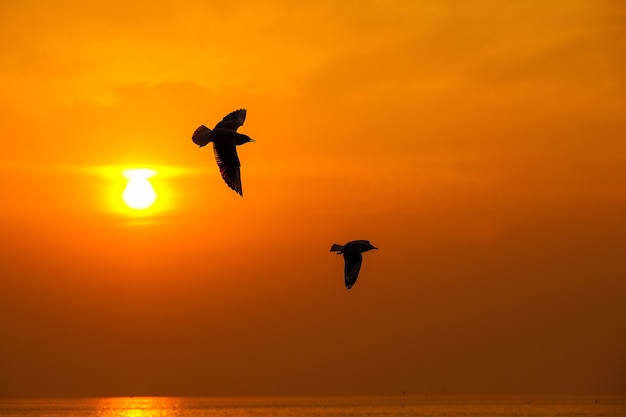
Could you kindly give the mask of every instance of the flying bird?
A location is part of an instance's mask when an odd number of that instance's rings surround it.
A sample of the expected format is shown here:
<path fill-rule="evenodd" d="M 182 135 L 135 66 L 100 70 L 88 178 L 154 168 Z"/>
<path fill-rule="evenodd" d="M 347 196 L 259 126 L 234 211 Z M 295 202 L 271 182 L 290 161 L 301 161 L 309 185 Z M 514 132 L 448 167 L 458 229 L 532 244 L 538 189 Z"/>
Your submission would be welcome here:
<path fill-rule="evenodd" d="M 223 179 L 228 186 L 243 197 L 240 170 L 240 162 L 235 147 L 248 142 L 255 142 L 255 140 L 244 134 L 237 133 L 237 129 L 244 124 L 246 113 L 246 109 L 240 109 L 230 113 L 221 120 L 212 130 L 203 125 L 197 128 L 193 134 L 192 141 L 200 147 L 203 147 L 212 141 L 216 161 Z"/>
<path fill-rule="evenodd" d="M 345 264 L 344 271 L 345 288 L 350 289 L 355 284 L 362 264 L 362 253 L 374 249 L 379 249 L 372 245 L 368 240 L 356 240 L 346 243 L 345 245 L 333 244 L 330 250 L 332 252 L 339 252 L 336 254 L 343 254 Z"/>

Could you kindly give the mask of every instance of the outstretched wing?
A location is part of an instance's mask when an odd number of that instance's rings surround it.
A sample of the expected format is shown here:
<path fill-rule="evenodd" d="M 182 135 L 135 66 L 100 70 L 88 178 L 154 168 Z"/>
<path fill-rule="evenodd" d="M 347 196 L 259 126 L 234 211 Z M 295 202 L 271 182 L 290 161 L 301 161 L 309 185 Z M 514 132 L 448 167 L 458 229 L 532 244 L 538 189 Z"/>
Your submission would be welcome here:
<path fill-rule="evenodd" d="M 344 252 L 343 256 L 345 261 L 344 274 L 345 285 L 347 289 L 350 289 L 355 283 L 358 277 L 362 262 L 362 257 L 361 253 L 357 252 L 350 251 L 348 252 Z"/>
<path fill-rule="evenodd" d="M 207 145 L 212 139 L 211 130 L 202 124 L 201 126 L 196 129 L 192 137 L 192 141 L 200 147 Z"/>
<path fill-rule="evenodd" d="M 214 129 L 230 130 L 234 132 L 241 126 L 242 126 L 245 120 L 246 114 L 246 109 L 240 109 L 230 113 L 226 116 L 216 125 Z"/>
<path fill-rule="evenodd" d="M 240 162 L 236 152 L 236 148 L 233 142 L 229 143 L 229 142 L 220 141 L 218 142 L 214 142 L 214 150 L 216 161 L 222 177 L 228 186 L 243 197 L 240 172 Z"/>

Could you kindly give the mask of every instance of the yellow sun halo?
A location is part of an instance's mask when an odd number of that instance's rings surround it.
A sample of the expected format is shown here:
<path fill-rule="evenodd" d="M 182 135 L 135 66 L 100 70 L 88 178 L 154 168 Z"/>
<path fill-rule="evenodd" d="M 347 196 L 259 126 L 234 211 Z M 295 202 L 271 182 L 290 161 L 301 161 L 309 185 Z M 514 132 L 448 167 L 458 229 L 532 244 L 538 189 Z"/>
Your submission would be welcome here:
<path fill-rule="evenodd" d="M 137 210 L 144 210 L 151 207 L 155 202 L 157 198 L 157 194 L 149 180 L 152 177 L 157 174 L 155 170 L 144 168 L 138 168 L 136 169 L 126 169 L 121 173 L 128 181 L 128 182 L 122 194 L 122 198 L 125 204 L 132 209 Z"/>

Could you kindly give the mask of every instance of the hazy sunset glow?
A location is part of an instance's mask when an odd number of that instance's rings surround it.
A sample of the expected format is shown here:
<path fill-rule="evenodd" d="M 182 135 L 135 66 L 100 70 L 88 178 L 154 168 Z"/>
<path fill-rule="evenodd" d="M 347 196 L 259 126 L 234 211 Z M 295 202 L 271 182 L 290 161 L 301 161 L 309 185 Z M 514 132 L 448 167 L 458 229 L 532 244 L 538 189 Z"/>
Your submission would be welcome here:
<path fill-rule="evenodd" d="M 626 394 L 626 3 L 612 0 L 537 1 L 272 1 L 83 2 L 6 1 L 0 8 L 0 199 L 0 397 L 184 395 L 597 394 Z M 239 131 L 257 141 L 237 148 L 245 197 L 240 197 L 223 182 L 210 145 L 198 149 L 190 136 L 202 124 L 212 128 L 225 115 L 242 107 L 248 114 Z M 343 282 L 343 261 L 329 251 L 331 244 L 366 239 L 380 249 L 366 258 L 357 284 L 347 291 Z"/>

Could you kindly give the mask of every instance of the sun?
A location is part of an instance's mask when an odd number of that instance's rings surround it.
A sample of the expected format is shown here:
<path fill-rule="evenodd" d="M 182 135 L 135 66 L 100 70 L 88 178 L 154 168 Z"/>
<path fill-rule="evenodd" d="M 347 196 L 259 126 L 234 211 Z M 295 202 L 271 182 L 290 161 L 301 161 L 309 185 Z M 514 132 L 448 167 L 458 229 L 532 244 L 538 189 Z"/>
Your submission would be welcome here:
<path fill-rule="evenodd" d="M 138 168 L 134 169 L 126 169 L 121 173 L 128 181 L 127 185 L 122 193 L 122 199 L 129 208 L 136 210 L 144 210 L 150 208 L 157 201 L 157 194 L 149 179 L 155 175 L 156 175 L 156 171 L 146 168 Z"/>

